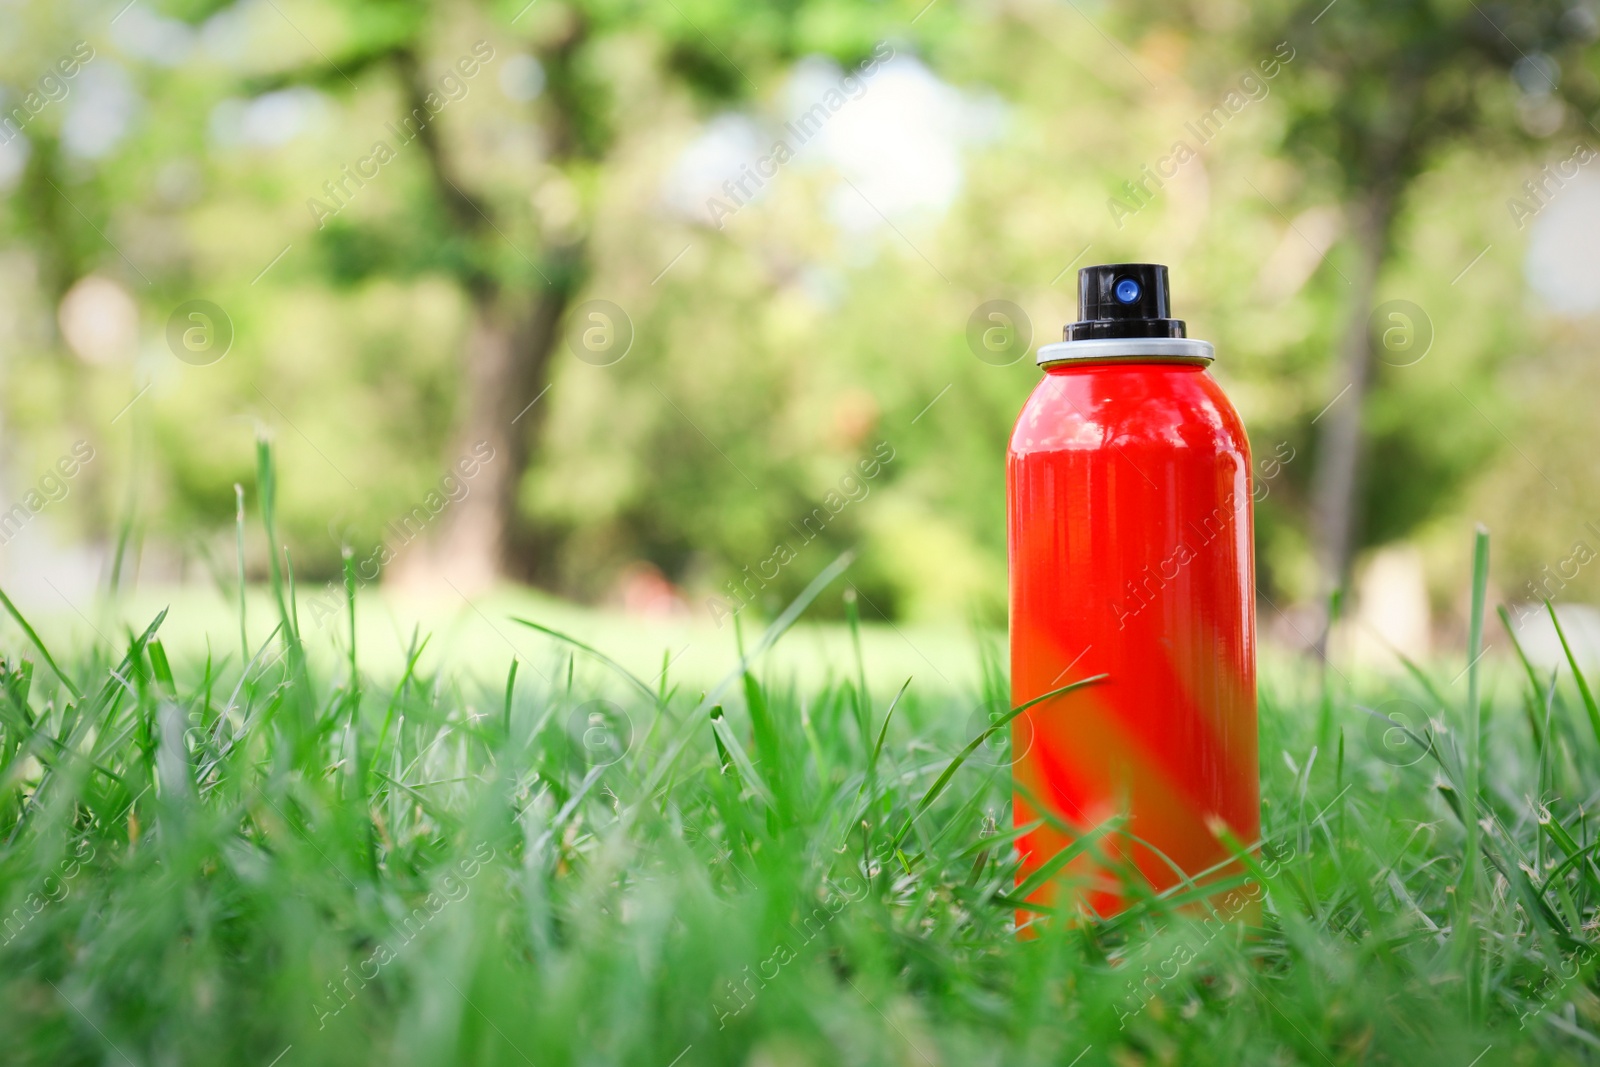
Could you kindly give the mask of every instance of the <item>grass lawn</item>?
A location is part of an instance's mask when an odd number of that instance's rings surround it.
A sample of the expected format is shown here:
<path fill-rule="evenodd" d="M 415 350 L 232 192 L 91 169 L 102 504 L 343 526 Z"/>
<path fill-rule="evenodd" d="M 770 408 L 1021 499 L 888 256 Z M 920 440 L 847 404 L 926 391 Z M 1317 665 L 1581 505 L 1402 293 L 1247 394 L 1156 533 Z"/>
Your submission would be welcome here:
<path fill-rule="evenodd" d="M 1600 784 L 1600 709 L 1575 679 L 1481 661 L 1457 684 L 1402 670 L 1390 681 L 1275 670 L 1261 690 L 1264 842 L 1250 843 L 1257 908 L 1185 891 L 1150 897 L 1110 922 L 1037 920 L 1030 938 L 1017 937 L 1008 764 L 957 687 L 884 685 L 847 638 L 821 681 L 765 666 L 812 596 L 837 596 L 848 579 L 826 571 L 790 612 L 726 657 L 721 678 L 697 685 L 649 675 L 503 617 L 495 625 L 561 655 L 530 655 L 491 682 L 422 651 L 369 670 L 362 644 L 380 639 L 342 617 L 342 655 L 307 656 L 287 610 L 255 613 L 247 663 L 235 629 L 212 634 L 213 653 L 167 654 L 160 617 L 111 656 L 103 642 L 53 661 L 14 613 L 0 701 L 0 1062 L 43 1065 L 580 1064 L 932 1065 L 1582 1063 L 1600 1058 L 1594 943 L 1600 880 L 1590 816 Z M 1361 709 L 1414 710 L 1438 720 L 1429 738 L 1409 737 Z M 1003 709 L 1004 679 L 992 655 L 974 684 Z M 1494 693 L 1475 716 L 1467 693 Z"/>

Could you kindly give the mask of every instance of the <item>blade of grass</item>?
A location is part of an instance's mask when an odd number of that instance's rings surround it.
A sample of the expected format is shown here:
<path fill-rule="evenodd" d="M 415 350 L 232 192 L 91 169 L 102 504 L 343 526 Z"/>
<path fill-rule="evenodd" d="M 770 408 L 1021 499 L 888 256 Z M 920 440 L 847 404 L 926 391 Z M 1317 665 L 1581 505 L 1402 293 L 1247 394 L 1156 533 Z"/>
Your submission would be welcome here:
<path fill-rule="evenodd" d="M 770 793 L 776 817 L 787 824 L 792 811 L 792 805 L 784 774 L 784 752 L 766 693 L 752 671 L 743 672 L 742 681 L 757 759 L 763 768 L 766 781 L 770 783 Z M 736 615 L 734 622 L 736 643 L 742 661 L 744 657 L 741 625 Z M 724 719 L 721 728 L 728 729 Z"/>
<path fill-rule="evenodd" d="M 1326 626 L 1322 634 L 1318 649 L 1321 662 L 1321 698 L 1319 704 L 1316 738 L 1319 745 L 1325 745 L 1331 728 L 1334 700 L 1334 681 L 1332 676 L 1336 673 L 1331 664 L 1333 652 L 1332 645 L 1334 632 L 1342 613 L 1344 591 L 1342 587 L 1334 589 L 1329 595 L 1327 602 Z"/>
<path fill-rule="evenodd" d="M 278 633 L 279 627 L 274 627 L 252 658 L 246 663 L 223 711 L 212 725 L 209 742 L 214 743 L 227 717 L 226 713 L 237 708 L 240 696 L 251 679 L 251 673 L 259 664 Z M 255 720 L 247 717 L 237 731 L 216 754 L 208 766 L 200 767 L 196 777 L 198 782 L 206 783 L 211 771 L 221 764 L 252 726 Z M 209 789 L 211 785 L 201 784 L 202 794 Z"/>
<path fill-rule="evenodd" d="M 1502 604 L 1497 607 L 1496 612 L 1517 657 L 1527 676 L 1533 698 L 1523 702 L 1536 747 L 1543 757 L 1544 738 L 1536 713 L 1536 702 L 1542 695 L 1542 688 L 1539 683 L 1535 669 L 1528 658 L 1516 634 L 1506 606 Z"/>
<path fill-rule="evenodd" d="M 512 656 L 506 681 L 503 712 L 504 718 L 504 731 L 506 738 L 510 737 L 512 708 L 519 662 L 516 656 Z"/>
<path fill-rule="evenodd" d="M 1106 679 L 1110 675 L 1103 673 L 1074 682 L 1041 695 L 1014 708 L 993 722 L 958 753 L 921 799 L 891 842 L 891 849 L 898 848 L 916 820 L 940 795 L 956 772 L 985 741 L 997 731 L 1034 706 Z"/>
<path fill-rule="evenodd" d="M 155 680 L 169 699 L 176 698 L 177 689 L 173 673 L 162 643 L 157 636 L 149 641 L 146 651 L 151 663 L 152 673 Z"/>
<path fill-rule="evenodd" d="M 536 630 L 585 653 L 599 661 L 632 685 L 654 704 L 657 700 L 657 693 L 635 675 L 609 656 L 595 648 L 567 634 L 533 621 L 512 615 L 512 621 Z"/>
<path fill-rule="evenodd" d="M 68 676 L 63 672 L 34 629 L 3 590 L 0 590 L 0 603 L 17 623 L 29 640 L 38 651 L 46 664 L 75 698 L 81 700 L 84 695 Z"/>
<path fill-rule="evenodd" d="M 292 561 L 292 556 L 289 546 L 285 543 L 283 550 L 286 587 L 290 621 L 296 642 L 301 640 L 301 632 L 298 615 L 296 579 Z"/>
<path fill-rule="evenodd" d="M 1413 660 L 1402 652 L 1395 650 L 1395 654 L 1408 674 L 1419 684 L 1441 710 L 1446 709 L 1450 706 L 1448 701 L 1425 671 Z"/>
<path fill-rule="evenodd" d="M 860 637 L 859 594 L 852 584 L 845 591 L 843 595 L 857 671 L 853 695 L 858 726 L 863 746 L 870 744 L 871 733 L 870 726 L 871 703 L 867 688 L 864 661 Z"/>
<path fill-rule="evenodd" d="M 132 435 L 129 463 L 129 475 L 126 479 L 126 491 L 123 508 L 117 523 L 117 535 L 108 578 L 108 595 L 114 599 L 120 591 L 124 569 L 129 557 L 129 546 L 134 537 L 138 500 L 139 470 L 143 465 L 144 454 L 143 437 L 135 425 Z M 138 421 L 136 414 L 133 423 Z"/>
<path fill-rule="evenodd" d="M 771 648 L 824 589 L 854 562 L 854 551 L 846 551 L 814 578 L 769 627 L 755 647 L 737 666 L 706 694 L 680 725 L 678 736 L 653 769 L 642 786 L 642 797 L 649 798 L 693 739 L 692 731 L 707 708 L 719 702 L 724 691 L 748 670 L 749 665 Z"/>
<path fill-rule="evenodd" d="M 1480 667 L 1482 656 L 1484 613 L 1487 591 L 1489 559 L 1489 531 L 1480 524 L 1474 532 L 1473 567 L 1468 649 L 1468 688 L 1464 744 L 1464 792 L 1466 844 L 1458 901 L 1463 909 L 1460 915 L 1462 927 L 1466 927 L 1470 909 L 1476 895 L 1480 857 L 1480 836 L 1478 818 L 1481 747 L 1480 724 Z"/>
<path fill-rule="evenodd" d="M 1589 849 L 1581 846 L 1561 824 L 1552 815 L 1538 820 L 1541 829 L 1563 850 L 1569 862 L 1578 861 L 1588 853 Z M 1592 891 L 1600 896 L 1600 879 L 1597 875 L 1593 863 L 1581 862 L 1580 872 Z"/>
<path fill-rule="evenodd" d="M 869 783 L 875 780 L 877 766 L 885 743 L 888 730 L 896 708 L 912 682 L 909 676 L 889 705 L 886 715 L 870 754 L 867 773 L 857 794 L 858 797 L 867 790 Z"/>
<path fill-rule="evenodd" d="M 272 592 L 277 602 L 286 640 L 292 645 L 295 640 L 295 633 L 284 592 L 284 584 L 275 527 L 275 507 L 276 489 L 275 464 L 270 441 L 263 435 L 257 438 L 257 496 L 268 543 L 269 575 Z"/>
<path fill-rule="evenodd" d="M 719 765 L 723 774 L 734 780 L 736 789 L 742 789 L 742 783 L 739 777 L 738 770 L 722 739 L 721 734 L 715 728 L 715 723 L 723 717 L 723 709 L 721 705 L 714 705 L 710 710 L 710 718 L 713 724 L 713 739 L 715 747 L 718 753 Z"/>
<path fill-rule="evenodd" d="M 68 737 L 66 749 L 76 750 L 79 736 L 90 729 L 104 733 L 114 717 L 122 696 L 130 690 L 128 679 L 145 653 L 145 648 L 165 619 L 168 611 L 164 607 L 146 629 L 132 641 L 128 651 L 92 700 L 78 702 L 73 710 L 82 713 L 64 721 L 62 730 Z M 49 783 L 55 775 L 54 769 L 47 768 L 40 778 L 28 810 L 35 810 Z M 20 817 L 12 830 L 11 841 L 20 832 L 26 821 Z M 128 793 L 132 790 L 120 775 L 118 779 Z M 86 761 L 92 767 L 94 761 Z"/>
<path fill-rule="evenodd" d="M 1427 731 L 1420 735 L 1396 720 L 1377 710 L 1360 704 L 1353 704 L 1354 708 L 1386 723 L 1392 729 L 1400 730 L 1409 741 L 1418 745 L 1424 756 L 1435 753 L 1436 749 L 1432 733 Z"/>
<path fill-rule="evenodd" d="M 1160 892 L 1153 891 L 1142 873 L 1119 851 L 1111 851 L 1098 847 L 1098 841 L 1090 846 L 1090 855 L 1097 865 L 1120 880 L 1123 892 L 1132 902 L 1117 916 L 1099 923 L 1098 930 L 1109 931 L 1154 911 L 1169 910 L 1163 902 L 1164 895 L 1176 892 L 1184 885 L 1192 885 L 1193 881 L 1157 849 L 1151 848 L 1152 853 L 1163 859 L 1178 875 L 1180 883 Z M 1013 789 L 1049 826 L 1075 841 L 1086 833 L 1086 828 L 1071 823 L 1050 809 L 1047 803 L 1019 781 L 1013 781 Z M 1195 877 L 1201 877 L 1213 872 L 1208 869 Z"/>
<path fill-rule="evenodd" d="M 1573 674 L 1596 740 L 1600 742 L 1600 709 L 1567 639 L 1552 602 L 1545 600 L 1545 605 L 1563 650 L 1564 655 Z"/>
<path fill-rule="evenodd" d="M 1568 853 L 1565 859 L 1553 869 L 1539 890 L 1539 895 L 1543 896 L 1549 892 L 1559 878 L 1569 870 L 1588 859 L 1600 845 L 1600 840 L 1586 847 Z M 1593 876 L 1585 862 L 1583 872 L 1587 880 L 1592 880 Z"/>
<path fill-rule="evenodd" d="M 957 852 L 955 858 L 964 858 L 975 855 L 981 851 L 1006 845 L 1045 825 L 1047 820 L 1038 819 L 980 839 Z"/>
<path fill-rule="evenodd" d="M 431 639 L 431 634 L 418 640 L 418 628 L 414 627 L 406 665 L 399 681 L 392 692 L 386 708 L 384 720 L 378 741 L 373 750 L 373 760 L 375 765 L 394 723 L 396 710 L 415 674 L 417 663 Z M 396 746 L 398 750 L 399 742 L 397 738 Z"/>
<path fill-rule="evenodd" d="M 725 760 L 730 760 L 737 769 L 741 780 L 769 808 L 775 806 L 775 798 L 733 733 L 724 714 L 716 714 L 711 717 L 711 724 L 718 742 L 719 756 Z"/>
<path fill-rule="evenodd" d="M 1016 898 L 1025 900 L 1050 880 L 1053 876 L 1070 862 L 1093 846 L 1096 841 L 1110 833 L 1120 830 L 1126 820 L 1121 816 L 1115 816 L 1090 829 L 1043 863 L 1016 887 L 1013 894 Z"/>
<path fill-rule="evenodd" d="M 354 553 L 350 546 L 346 545 L 341 548 L 342 568 L 348 618 L 348 636 L 349 640 L 348 661 L 350 676 L 350 690 L 353 698 L 358 701 L 360 692 L 357 649 L 357 638 L 356 605 L 358 584 L 354 561 Z"/>
<path fill-rule="evenodd" d="M 248 662 L 250 658 L 249 644 L 247 634 L 245 554 L 244 544 L 245 532 L 245 493 L 242 485 L 236 482 L 234 486 L 236 501 L 236 545 L 238 605 L 239 611 L 239 633 L 241 644 L 241 662 Z"/>
<path fill-rule="evenodd" d="M 281 692 L 287 727 L 295 739 L 290 755 L 295 761 L 308 763 L 319 756 L 307 741 L 317 724 L 317 711 L 307 663 L 292 603 L 293 589 L 287 589 L 283 567 L 279 560 L 280 543 L 276 531 L 276 468 L 272 444 L 264 434 L 257 437 L 257 490 L 262 522 L 268 545 L 270 584 L 278 609 L 285 646 L 290 682 Z M 287 581 L 292 586 L 292 574 Z"/>

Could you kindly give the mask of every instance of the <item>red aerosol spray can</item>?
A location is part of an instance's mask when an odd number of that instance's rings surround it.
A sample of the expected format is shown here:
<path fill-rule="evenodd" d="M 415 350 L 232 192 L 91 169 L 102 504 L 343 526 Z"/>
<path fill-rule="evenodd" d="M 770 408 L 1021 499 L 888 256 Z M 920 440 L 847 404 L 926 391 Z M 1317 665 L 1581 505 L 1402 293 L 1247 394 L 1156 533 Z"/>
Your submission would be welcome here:
<path fill-rule="evenodd" d="M 1114 263 L 1080 270 L 1080 320 L 1065 327 L 1063 342 L 1040 347 L 1038 361 L 1045 373 L 1016 422 L 1008 453 L 1011 679 L 1014 707 L 1080 679 L 1105 674 L 1104 680 L 1037 704 L 1012 722 L 1016 825 L 1045 821 L 1018 841 L 1024 860 L 1019 885 L 1075 842 L 1074 856 L 1029 893 L 1029 902 L 1055 910 L 1110 915 L 1124 907 L 1127 879 L 1161 892 L 1202 873 L 1207 881 L 1229 870 L 1232 853 L 1216 832 L 1224 826 L 1239 843 L 1254 844 L 1260 831 L 1250 451 L 1240 418 L 1208 371 L 1213 345 L 1187 337 L 1185 323 L 1171 317 L 1166 266 Z"/>

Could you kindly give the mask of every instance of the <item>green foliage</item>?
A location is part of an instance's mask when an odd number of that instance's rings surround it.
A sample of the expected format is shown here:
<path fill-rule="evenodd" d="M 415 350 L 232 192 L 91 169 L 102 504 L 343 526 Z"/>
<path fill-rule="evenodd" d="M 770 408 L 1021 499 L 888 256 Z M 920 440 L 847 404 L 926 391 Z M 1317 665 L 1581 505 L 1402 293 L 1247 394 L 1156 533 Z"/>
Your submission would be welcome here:
<path fill-rule="evenodd" d="M 1591 140 L 1597 95 L 1595 28 L 1586 10 L 1563 3 L 1505 5 L 1429 0 L 1397 3 L 1297 0 L 1246 7 L 1205 3 L 1135 7 L 1155 33 L 1126 22 L 1128 33 L 1184 34 L 1181 44 L 1166 41 L 1196 84 L 1209 90 L 1192 114 L 1203 114 L 1253 74 L 1267 121 L 1242 130 L 1249 118 L 1235 118 L 1206 150 L 1228 158 L 1224 143 L 1241 148 L 1239 158 L 1271 154 L 1276 167 L 1254 159 L 1228 176 L 1287 224 L 1286 237 L 1315 252 L 1318 266 L 1291 307 L 1238 282 L 1218 295 L 1222 335 L 1244 345 L 1252 385 L 1265 385 L 1276 402 L 1266 414 L 1245 410 L 1255 443 L 1293 442 L 1298 457 L 1258 515 L 1268 588 L 1306 598 L 1310 586 L 1297 580 L 1313 471 L 1322 463 L 1314 420 L 1351 381 L 1352 371 L 1331 359 L 1347 331 L 1370 331 L 1376 376 L 1362 414 L 1365 460 L 1354 511 L 1356 547 L 1371 547 L 1422 534 L 1434 520 L 1457 512 L 1502 453 L 1506 433 L 1520 442 L 1531 428 L 1497 395 L 1522 368 L 1510 365 L 1536 326 L 1506 308 L 1505 293 L 1521 289 L 1511 257 L 1495 262 L 1501 251 L 1523 240 L 1502 209 L 1507 196 L 1522 193 L 1511 160 L 1569 154 L 1571 143 Z M 1410 300 L 1433 339 L 1431 356 L 1393 366 L 1380 341 L 1384 323 L 1369 321 L 1361 281 L 1367 256 L 1378 260 L 1373 306 L 1395 299 Z M 1339 219 L 1335 241 L 1317 238 L 1318 211 Z M 1272 256 L 1254 255 L 1263 275 L 1283 268 L 1282 246 Z M 1262 78 L 1262 61 L 1287 55 L 1278 74 Z"/>
<path fill-rule="evenodd" d="M 1519 292 L 1520 239 L 1501 208 L 1522 178 L 1516 159 L 1537 139 L 1514 132 L 1519 96 L 1486 18 L 1530 55 L 1551 48 L 1577 134 L 1594 58 L 1554 9 L 1341 0 L 1312 25 L 1321 5 L 1197 6 L 1154 20 L 1112 8 L 1087 12 L 1115 47 L 1075 9 L 695 0 L 462 4 L 342 2 L 230 7 L 252 44 L 229 61 L 207 46 L 172 68 L 139 61 L 65 11 L 31 10 L 0 75 L 16 91 L 84 31 L 104 68 L 122 68 L 140 103 L 128 136 L 102 159 L 68 158 L 58 136 L 71 96 L 30 124 L 28 164 L 0 206 L 0 232 L 16 256 L 0 260 L 7 442 L 22 477 L 83 436 L 106 457 L 59 510 L 90 540 L 114 541 L 120 524 L 187 559 L 224 551 L 235 483 L 250 479 L 252 422 L 274 427 L 286 475 L 281 524 L 306 581 L 336 579 L 344 541 L 365 559 L 453 463 L 468 426 L 465 368 L 486 290 L 507 316 L 551 290 L 620 304 L 636 329 L 632 351 L 612 368 L 583 364 L 558 338 L 536 420 L 534 457 L 515 492 L 531 574 L 562 594 L 603 599 L 635 563 L 656 565 L 697 610 L 764 561 L 881 440 L 897 451 L 870 491 L 756 593 L 756 610 L 770 616 L 845 548 L 861 549 L 855 576 L 867 618 L 1001 618 L 1004 568 L 1002 450 L 1014 416 L 1037 377 L 1029 359 L 998 368 L 976 360 L 963 334 L 981 302 L 1010 298 L 1028 313 L 1035 348 L 1073 316 L 1072 258 L 1167 261 L 1192 333 L 1218 342 L 1217 373 L 1241 408 L 1260 459 L 1284 444 L 1296 452 L 1257 509 L 1265 592 L 1305 599 L 1307 510 L 1319 415 L 1342 386 L 1333 365 L 1352 273 L 1347 223 L 1303 272 L 1284 270 L 1322 210 L 1338 217 L 1368 166 L 1337 130 L 1384 128 L 1405 94 L 1383 79 L 1422 78 L 1440 122 L 1406 150 L 1411 183 L 1377 295 L 1420 304 L 1437 330 L 1433 353 L 1417 366 L 1384 368 L 1366 417 L 1370 445 L 1362 543 L 1414 536 L 1487 495 L 1498 515 L 1527 510 L 1502 431 L 1548 470 L 1587 426 L 1562 381 L 1588 372 L 1584 337 L 1527 403 L 1509 389 L 1530 331 L 1505 294 Z M 850 191 L 826 165 L 800 157 L 720 230 L 663 207 L 662 181 L 709 121 L 732 112 L 775 130 L 798 59 L 858 62 L 885 41 L 985 109 L 981 140 L 963 147 L 961 192 L 943 218 L 906 218 L 864 235 L 834 225 L 830 205 Z M 323 226 L 307 205 L 407 112 L 407 71 L 426 85 L 483 39 L 497 55 L 436 121 L 453 196 L 419 142 L 406 145 Z M 1135 216 L 1117 222 L 1106 203 L 1275 48 L 1281 28 L 1299 51 L 1269 87 Z M 67 351 L 56 322 L 62 294 L 89 273 L 116 280 L 140 306 L 138 351 L 95 365 Z M 236 327 L 232 351 L 212 367 L 182 366 L 165 351 L 167 316 L 194 296 L 219 303 Z M 309 102 L 301 131 L 279 145 L 228 140 L 228 116 L 283 91 Z M 1560 532 L 1510 530 L 1506 560 L 1523 574 L 1568 548 L 1575 520 Z M 514 101 L 497 82 L 513 56 L 538 61 L 545 91 Z M 199 24 L 224 9 L 197 3 L 149 8 Z"/>

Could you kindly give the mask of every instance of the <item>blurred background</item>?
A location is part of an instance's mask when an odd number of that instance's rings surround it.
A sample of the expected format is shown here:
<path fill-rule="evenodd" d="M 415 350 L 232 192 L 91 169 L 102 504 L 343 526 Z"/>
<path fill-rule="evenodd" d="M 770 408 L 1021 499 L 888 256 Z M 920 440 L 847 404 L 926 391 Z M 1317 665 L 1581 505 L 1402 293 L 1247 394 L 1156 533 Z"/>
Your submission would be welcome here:
<path fill-rule="evenodd" d="M 1529 608 L 1548 596 L 1592 644 L 1599 571 L 1600 327 L 1600 7 L 1586 2 L 1105 3 L 1088 0 L 783 0 L 507 0 L 12 1 L 0 10 L 0 583 L 23 610 L 86 640 L 110 639 L 108 604 L 181 605 L 170 624 L 226 634 L 238 607 L 237 484 L 249 513 L 242 557 L 248 583 L 268 572 L 256 492 L 257 437 L 271 439 L 279 465 L 278 520 L 304 618 L 336 634 L 345 548 L 400 650 L 411 620 L 460 620 L 466 646 L 503 665 L 523 639 L 493 621 L 515 604 L 661 660 L 680 644 L 724 652 L 851 549 L 847 586 L 888 652 L 940 677 L 973 631 L 999 633 L 1005 621 L 1004 450 L 1013 419 L 1039 375 L 1032 354 L 1074 317 L 1079 265 L 1150 260 L 1171 265 L 1177 314 L 1219 350 L 1214 370 L 1245 418 L 1256 455 L 1259 616 L 1264 639 L 1288 649 L 1321 648 L 1329 593 L 1346 589 L 1333 643 L 1346 656 L 1432 656 L 1461 642 L 1473 521 L 1494 533 L 1493 589 L 1535 644 L 1547 639 Z M 814 610 L 839 618 L 846 606 L 833 594 Z"/>

